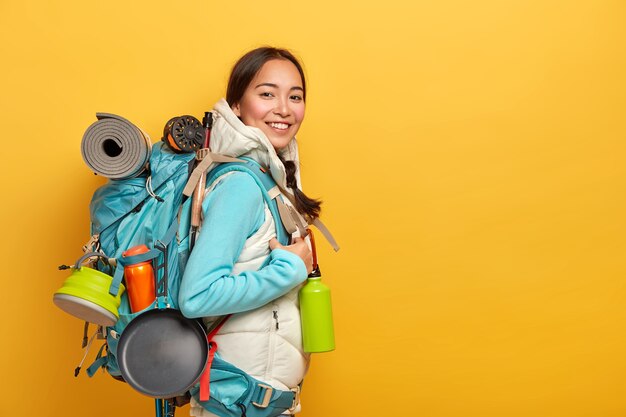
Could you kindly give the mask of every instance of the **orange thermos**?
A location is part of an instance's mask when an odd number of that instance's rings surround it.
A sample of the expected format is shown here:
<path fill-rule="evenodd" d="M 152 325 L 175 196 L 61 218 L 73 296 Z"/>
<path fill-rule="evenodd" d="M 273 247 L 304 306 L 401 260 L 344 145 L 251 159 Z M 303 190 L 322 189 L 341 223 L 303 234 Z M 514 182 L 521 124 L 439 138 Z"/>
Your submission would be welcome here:
<path fill-rule="evenodd" d="M 153 267 L 150 261 L 146 261 L 130 265 L 124 266 L 124 274 L 127 292 L 132 312 L 138 312 L 146 308 L 152 304 L 156 298 L 155 291 L 155 279 Z M 150 251 L 146 245 L 138 245 L 127 250 L 121 254 L 125 257 L 142 254 Z"/>

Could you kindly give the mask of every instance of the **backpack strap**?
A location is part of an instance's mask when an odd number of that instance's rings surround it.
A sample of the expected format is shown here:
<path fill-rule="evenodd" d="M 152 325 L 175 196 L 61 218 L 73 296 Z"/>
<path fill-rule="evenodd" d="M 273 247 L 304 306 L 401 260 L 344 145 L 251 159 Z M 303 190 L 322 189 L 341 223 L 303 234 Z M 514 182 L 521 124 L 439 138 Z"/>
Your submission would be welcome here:
<path fill-rule="evenodd" d="M 340 248 L 338 244 L 327 227 L 322 222 L 319 218 L 316 218 L 313 222 L 313 224 L 323 235 L 326 239 L 331 245 L 335 251 L 335 252 L 339 251 Z"/>
<path fill-rule="evenodd" d="M 218 347 L 217 343 L 213 339 L 213 338 L 232 314 L 228 314 L 221 319 L 215 327 L 211 330 L 207 336 L 207 340 L 209 348 L 205 369 L 200 378 L 200 386 L 199 395 L 200 401 L 209 401 L 210 395 L 210 372 L 214 357 Z"/>
<path fill-rule="evenodd" d="M 315 218 L 312 223 L 323 235 L 336 253 L 340 248 L 330 231 L 319 218 Z M 288 208 L 292 218 L 295 218 L 296 228 L 301 229 L 303 223 L 305 229 L 307 225 L 307 222 L 299 212 L 291 207 L 286 207 Z M 295 202 L 293 196 L 285 195 L 285 197 L 289 199 L 291 203 L 295 206 Z M 300 230 L 303 236 L 302 230 Z M 279 209 L 281 208 L 279 205 Z M 282 209 L 281 214 L 282 216 Z"/>
<path fill-rule="evenodd" d="M 253 388 L 250 400 L 251 404 L 259 408 L 266 408 L 270 407 L 273 408 L 286 409 L 290 410 L 295 408 L 299 402 L 300 386 L 293 390 L 285 391 L 276 389 L 266 384 L 258 383 Z"/>
<path fill-rule="evenodd" d="M 299 402 L 300 392 L 299 386 L 290 390 L 281 390 L 273 387 L 269 384 L 258 380 L 240 369 L 219 357 L 215 355 L 213 368 L 227 372 L 233 375 L 238 375 L 246 380 L 249 387 L 246 391 L 245 395 L 236 402 L 233 406 L 238 406 L 243 411 L 242 416 L 246 411 L 253 415 L 259 417 L 273 416 L 277 414 L 276 410 L 285 411 L 294 411 Z M 190 390 L 191 395 L 207 410 L 215 413 L 215 408 L 223 409 L 224 405 L 220 403 L 220 400 L 212 397 L 205 401 L 199 398 L 201 388 L 197 385 Z"/>
<path fill-rule="evenodd" d="M 280 193 L 269 171 L 252 159 L 245 157 L 240 157 L 241 162 L 231 162 L 218 165 L 215 169 L 211 170 L 207 179 L 207 185 L 212 183 L 225 173 L 236 171 L 248 173 L 253 177 L 261 189 L 263 197 L 269 208 L 276 226 L 277 236 L 278 241 L 283 245 L 288 245 L 290 240 L 290 235 L 283 225 L 279 211 L 277 201 L 280 197 Z"/>
<path fill-rule="evenodd" d="M 288 244 L 290 235 L 298 229 L 303 237 L 306 234 L 307 222 L 296 210 L 284 203 L 282 194 L 280 194 L 280 189 L 276 184 L 269 171 L 250 158 L 246 157 L 240 157 L 234 161 L 221 164 L 211 171 L 206 184 L 210 184 L 220 176 L 228 172 L 236 170 L 251 173 L 261 188 L 264 192 L 264 196 L 277 225 L 277 232 L 279 242 L 284 245 Z M 335 251 L 339 251 L 339 246 L 330 231 L 318 217 L 312 223 L 323 235 Z M 193 191 L 191 185 L 195 185 L 198 181 L 190 179 L 184 191 L 185 195 Z M 214 154 L 210 154 L 211 162 L 221 162 L 225 160 L 220 160 L 223 155 Z M 283 197 L 289 199 L 293 205 L 293 197 L 286 195 Z M 285 242 L 280 239 L 286 238 Z M 247 168 L 242 170 L 241 166 Z M 283 227 L 278 227 L 279 223 Z M 285 235 L 281 234 L 285 231 Z"/>
<path fill-rule="evenodd" d="M 242 162 L 242 159 L 233 158 L 225 155 L 217 154 L 211 152 L 206 148 L 198 150 L 195 157 L 200 162 L 193 170 L 183 190 L 183 194 L 188 197 L 192 194 L 203 173 L 205 173 L 211 164 L 214 163 Z"/>
<path fill-rule="evenodd" d="M 108 360 L 107 356 L 103 356 L 103 353 L 107 343 L 103 343 L 98 352 L 96 356 L 96 360 L 87 368 L 87 373 L 89 377 L 91 377 L 96 373 L 98 369 L 105 366 Z"/>

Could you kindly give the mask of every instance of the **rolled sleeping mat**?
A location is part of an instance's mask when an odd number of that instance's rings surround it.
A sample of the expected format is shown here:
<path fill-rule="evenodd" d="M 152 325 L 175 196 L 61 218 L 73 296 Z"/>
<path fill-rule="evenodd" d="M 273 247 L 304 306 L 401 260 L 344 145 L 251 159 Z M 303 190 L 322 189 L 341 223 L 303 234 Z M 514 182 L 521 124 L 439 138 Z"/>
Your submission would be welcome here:
<path fill-rule="evenodd" d="M 135 177 L 141 174 L 146 168 L 151 152 L 151 142 L 148 135 L 123 117 L 106 113 L 97 113 L 96 116 L 98 120 L 91 125 L 84 134 L 81 145 L 81 150 L 84 161 L 94 173 L 110 179 L 122 179 Z"/>

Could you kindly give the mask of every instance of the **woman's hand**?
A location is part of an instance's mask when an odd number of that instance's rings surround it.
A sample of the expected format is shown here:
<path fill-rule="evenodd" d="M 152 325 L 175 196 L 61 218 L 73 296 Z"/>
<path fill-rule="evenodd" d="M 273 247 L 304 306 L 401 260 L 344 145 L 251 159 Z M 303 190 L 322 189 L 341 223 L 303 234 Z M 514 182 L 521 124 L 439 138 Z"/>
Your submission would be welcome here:
<path fill-rule="evenodd" d="M 304 263 L 307 270 L 307 274 L 311 274 L 313 267 L 313 260 L 312 253 L 308 245 L 304 239 L 298 236 L 291 245 L 285 246 L 281 245 L 276 238 L 272 238 L 269 243 L 270 250 L 278 249 L 282 249 L 293 253 L 302 259 Z"/>

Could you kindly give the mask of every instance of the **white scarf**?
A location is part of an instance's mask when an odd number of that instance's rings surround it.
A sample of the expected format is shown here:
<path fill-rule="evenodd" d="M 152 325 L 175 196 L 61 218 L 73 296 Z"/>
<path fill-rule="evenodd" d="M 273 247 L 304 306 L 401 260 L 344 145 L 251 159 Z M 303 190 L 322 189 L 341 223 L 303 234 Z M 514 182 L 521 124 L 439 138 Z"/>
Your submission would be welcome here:
<path fill-rule="evenodd" d="M 277 153 L 267 137 L 259 128 L 245 125 L 234 113 L 225 99 L 221 99 L 214 106 L 210 146 L 212 152 L 233 157 L 247 156 L 253 159 L 265 167 L 269 167 L 272 176 L 278 186 L 285 192 L 293 194 L 292 190 L 287 187 L 285 167 L 278 157 Z M 301 186 L 298 147 L 294 137 L 286 147 L 279 151 L 280 155 L 286 160 L 294 161 L 296 165 L 296 179 L 299 188 Z"/>

